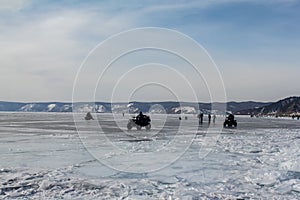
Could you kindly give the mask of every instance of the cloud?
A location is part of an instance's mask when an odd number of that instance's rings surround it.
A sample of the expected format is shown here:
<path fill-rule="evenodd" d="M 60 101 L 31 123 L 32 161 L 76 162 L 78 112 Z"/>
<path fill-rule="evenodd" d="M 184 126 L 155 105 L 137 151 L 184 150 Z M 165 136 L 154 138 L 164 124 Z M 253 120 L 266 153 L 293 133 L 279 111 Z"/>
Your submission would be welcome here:
<path fill-rule="evenodd" d="M 45 12 L 37 11 L 33 14 L 26 11 L 19 12 L 7 20 L 0 20 L 0 37 L 1 43 L 0 58 L 1 64 L 0 73 L 7 75 L 0 80 L 0 94 L 7 94 L 4 100 L 21 100 L 25 101 L 58 99 L 59 100 L 70 101 L 72 93 L 72 87 L 76 72 L 81 63 L 84 58 L 93 47 L 110 35 L 130 26 L 126 18 L 111 17 L 109 13 L 97 12 L 90 9 L 65 8 L 55 9 L 51 8 Z M 31 95 L 38 90 L 39 95 Z"/>
<path fill-rule="evenodd" d="M 177 1 L 170 0 L 168 1 L 163 1 L 165 2 L 157 1 L 152 1 L 145 4 L 139 12 L 146 13 L 151 13 L 164 12 L 168 11 L 175 12 L 186 11 L 198 9 L 203 9 L 216 6 L 232 4 L 246 4 L 244 3 L 255 5 L 267 5 L 278 4 L 291 5 L 297 3 L 297 0 L 267 0 L 263 1 L 259 0 L 219 0 L 215 1 L 209 0 L 203 0 L 199 1 L 197 0 L 185 1 L 181 0 Z"/>
<path fill-rule="evenodd" d="M 291 65 L 287 66 L 283 63 L 278 63 L 270 61 L 264 63 L 258 60 L 254 60 L 248 63 L 240 61 L 234 62 L 223 62 L 223 69 L 221 69 L 221 73 L 224 80 L 227 93 L 230 100 L 238 101 L 249 100 L 254 100 L 273 101 L 285 97 L 295 95 L 299 95 L 299 89 L 297 88 L 298 82 L 298 74 L 300 73 L 300 69 L 295 66 Z"/>
<path fill-rule="evenodd" d="M 112 35 L 131 28 L 147 26 L 157 26 L 173 28 L 189 35 L 204 45 L 220 65 L 222 70 L 231 68 L 230 63 L 235 63 L 234 67 L 237 71 L 238 77 L 245 77 L 252 72 L 252 68 L 262 69 L 266 74 L 269 69 L 274 82 L 277 77 L 277 72 L 271 69 L 277 69 L 285 63 L 290 71 L 286 74 L 294 74 L 298 61 L 297 56 L 299 52 L 299 28 L 295 25 L 299 16 L 293 6 L 298 2 L 294 0 L 261 1 L 254 0 L 188 1 L 148 1 L 129 3 L 122 5 L 115 1 L 79 1 L 72 3 L 65 1 L 37 1 L 21 0 L 11 1 L 5 0 L 0 2 L 0 39 L 1 43 L 0 56 L 0 73 L 5 75 L 0 81 L 0 92 L 3 96 L 3 100 L 19 100 L 26 101 L 41 100 L 46 101 L 51 99 L 70 101 L 71 97 L 74 78 L 80 64 L 90 50 L 100 42 Z M 253 80 L 240 84 L 241 79 L 229 79 L 235 75 L 225 72 L 226 82 L 231 95 L 235 98 L 246 98 L 242 88 L 247 88 L 248 84 L 257 87 L 268 84 L 262 79 L 258 78 L 254 85 Z M 284 76 L 284 82 L 288 84 L 288 77 Z M 247 65 L 253 60 L 257 62 L 253 65 Z M 296 86 L 292 85 L 290 90 L 295 91 Z M 256 95 L 256 99 L 264 99 L 260 95 Z M 255 95 L 255 89 L 251 90 L 251 94 Z M 281 86 L 282 94 L 286 94 Z M 243 11 L 251 8 L 250 12 Z M 236 91 L 240 91 L 240 97 Z M 237 85 L 242 86 L 237 89 Z M 246 70 L 237 70 L 241 68 Z M 237 5 L 241 7 L 233 7 Z"/>
<path fill-rule="evenodd" d="M 1 0 L 0 3 L 0 11 L 17 11 L 23 8 L 27 5 L 30 4 L 31 0 Z"/>

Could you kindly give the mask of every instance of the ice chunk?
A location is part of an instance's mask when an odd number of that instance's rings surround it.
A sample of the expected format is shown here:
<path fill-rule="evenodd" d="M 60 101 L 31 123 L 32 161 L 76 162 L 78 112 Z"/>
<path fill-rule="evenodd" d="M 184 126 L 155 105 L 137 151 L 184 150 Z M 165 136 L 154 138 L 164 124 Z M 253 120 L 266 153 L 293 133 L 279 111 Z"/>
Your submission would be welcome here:
<path fill-rule="evenodd" d="M 288 182 L 285 182 L 279 185 L 276 189 L 276 191 L 280 194 L 286 194 L 290 192 L 291 192 L 292 188 L 292 184 L 289 180 Z"/>
<path fill-rule="evenodd" d="M 296 192 L 299 192 L 300 194 L 300 183 L 298 184 L 296 184 L 292 186 L 292 190 Z"/>

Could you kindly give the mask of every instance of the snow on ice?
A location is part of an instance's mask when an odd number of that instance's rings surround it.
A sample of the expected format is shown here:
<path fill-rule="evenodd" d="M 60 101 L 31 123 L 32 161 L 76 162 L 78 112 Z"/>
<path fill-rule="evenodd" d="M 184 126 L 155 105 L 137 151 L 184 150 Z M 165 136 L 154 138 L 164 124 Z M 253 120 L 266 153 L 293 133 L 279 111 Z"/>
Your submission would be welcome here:
<path fill-rule="evenodd" d="M 198 120 L 196 115 L 190 114 L 187 120 L 178 121 L 178 115 L 166 115 L 152 114 L 153 127 L 150 132 L 134 130 L 130 132 L 126 130 L 127 116 L 123 117 L 122 114 L 95 114 L 96 120 L 92 121 L 81 120 L 74 123 L 72 113 L 0 113 L 0 199 L 300 199 L 300 167 L 299 163 L 300 151 L 300 122 L 296 120 L 265 118 L 237 117 L 238 123 L 238 129 L 223 129 L 221 133 L 214 132 L 215 128 L 222 125 L 223 117 L 217 115 L 217 123 L 209 125 L 212 131 L 208 132 L 208 124 L 205 120 L 203 125 L 198 128 Z M 144 163 L 157 169 L 152 171 L 138 173 L 128 172 L 133 167 L 143 166 Z M 165 154 L 171 157 L 176 155 L 177 159 L 161 167 L 166 160 Z M 147 161 L 144 156 L 151 154 L 158 155 Z M 208 151 L 207 157 L 199 157 L 201 151 Z M 99 153 L 101 159 L 90 154 L 94 150 Z M 90 143 L 83 145 L 84 137 L 90 138 Z M 185 125 L 182 130 L 176 132 L 176 126 Z M 79 119 L 83 119 L 85 113 L 78 113 Z M 139 164 L 125 162 L 130 160 L 139 161 Z M 101 143 L 97 143 L 98 136 L 104 138 Z M 177 138 L 181 138 L 177 145 L 172 143 Z M 186 151 L 182 152 L 181 146 L 187 145 Z M 84 132 L 80 136 L 77 132 L 78 128 Z M 138 160 L 133 157 L 129 158 L 128 155 L 137 155 Z M 166 123 L 155 123 L 165 119 Z M 208 145 L 206 141 L 215 141 Z M 110 150 L 114 146 L 118 151 Z M 90 106 L 84 106 L 83 110 Z"/>

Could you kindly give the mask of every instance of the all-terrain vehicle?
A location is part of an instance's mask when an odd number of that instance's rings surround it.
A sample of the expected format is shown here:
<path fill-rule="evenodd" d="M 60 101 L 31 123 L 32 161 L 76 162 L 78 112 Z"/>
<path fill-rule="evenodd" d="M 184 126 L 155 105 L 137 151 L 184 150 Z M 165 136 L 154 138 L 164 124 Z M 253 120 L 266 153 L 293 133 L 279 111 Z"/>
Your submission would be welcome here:
<path fill-rule="evenodd" d="M 237 122 L 234 118 L 234 115 L 233 114 L 229 114 L 228 117 L 227 116 L 224 122 L 223 125 L 225 127 L 231 128 L 229 127 L 237 127 Z"/>
<path fill-rule="evenodd" d="M 128 130 L 130 130 L 134 127 L 138 128 L 137 129 L 137 130 L 141 130 L 143 126 L 144 127 L 146 128 L 146 130 L 150 130 L 151 128 L 151 122 L 150 124 L 151 120 L 150 117 L 146 115 L 143 115 L 141 112 L 138 116 L 134 117 L 131 119 L 129 119 L 127 126 Z"/>

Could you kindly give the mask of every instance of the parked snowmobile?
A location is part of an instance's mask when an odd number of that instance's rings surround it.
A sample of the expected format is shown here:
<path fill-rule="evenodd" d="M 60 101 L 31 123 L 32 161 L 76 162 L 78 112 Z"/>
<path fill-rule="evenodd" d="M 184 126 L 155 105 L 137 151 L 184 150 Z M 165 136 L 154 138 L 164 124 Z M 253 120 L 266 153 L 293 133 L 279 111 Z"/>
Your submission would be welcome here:
<path fill-rule="evenodd" d="M 151 128 L 151 122 L 150 124 L 151 120 L 150 117 L 146 115 L 143 115 L 141 111 L 140 114 L 135 117 L 134 116 L 131 120 L 130 118 L 127 125 L 128 130 L 130 130 L 134 127 L 138 128 L 137 129 L 137 130 L 141 130 L 143 126 L 144 127 L 146 128 L 146 130 L 150 130 Z"/>
<path fill-rule="evenodd" d="M 223 125 L 226 129 L 227 126 L 228 128 L 233 127 L 237 127 L 237 122 L 234 118 L 234 115 L 233 114 L 229 114 L 228 117 L 227 116 L 223 124 Z"/>
<path fill-rule="evenodd" d="M 88 112 L 85 117 L 85 120 L 94 120 L 94 119 L 90 112 Z"/>

